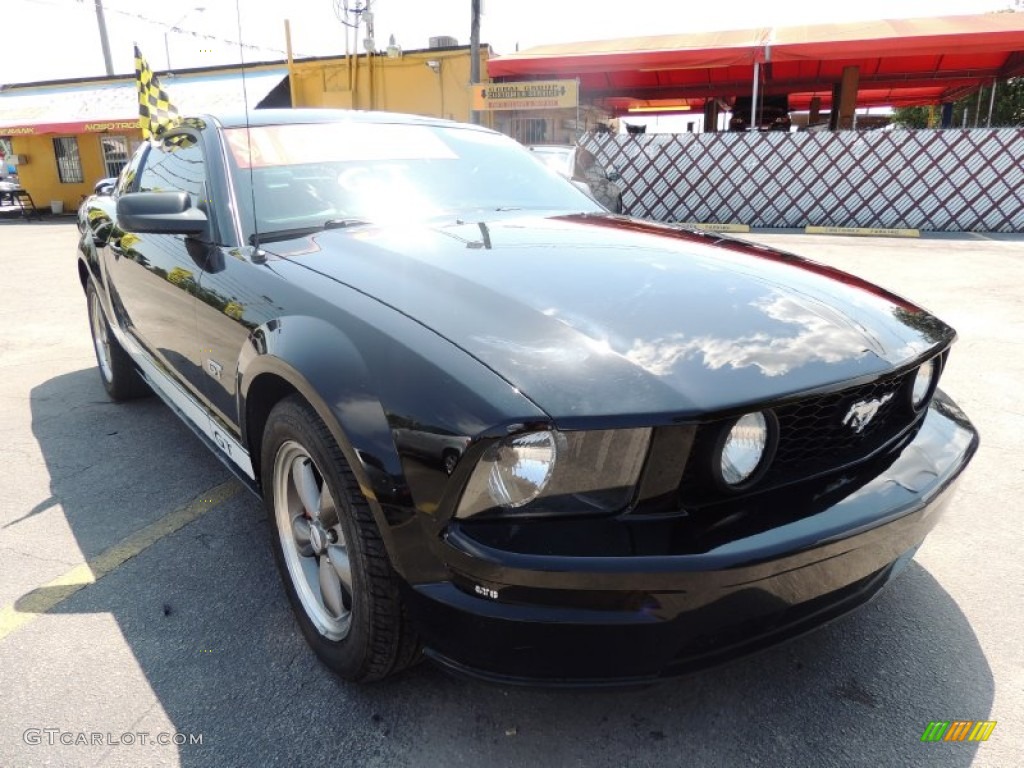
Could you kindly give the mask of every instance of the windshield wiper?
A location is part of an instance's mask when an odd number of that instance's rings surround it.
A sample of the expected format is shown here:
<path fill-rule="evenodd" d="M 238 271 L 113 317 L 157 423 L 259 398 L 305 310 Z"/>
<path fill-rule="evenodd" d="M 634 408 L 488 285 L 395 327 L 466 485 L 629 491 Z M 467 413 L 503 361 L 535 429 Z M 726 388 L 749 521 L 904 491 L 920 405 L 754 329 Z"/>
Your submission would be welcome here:
<path fill-rule="evenodd" d="M 256 246 L 262 243 L 292 239 L 315 234 L 330 229 L 339 229 L 372 223 L 365 219 L 354 217 L 330 219 L 320 224 L 297 228 L 281 230 L 263 231 L 252 234 L 248 240 L 251 245 Z"/>
<path fill-rule="evenodd" d="M 367 219 L 356 217 L 344 217 L 346 218 L 333 219 L 327 220 L 324 224 L 324 229 L 331 229 L 344 228 L 361 225 L 370 224 L 371 222 Z"/>

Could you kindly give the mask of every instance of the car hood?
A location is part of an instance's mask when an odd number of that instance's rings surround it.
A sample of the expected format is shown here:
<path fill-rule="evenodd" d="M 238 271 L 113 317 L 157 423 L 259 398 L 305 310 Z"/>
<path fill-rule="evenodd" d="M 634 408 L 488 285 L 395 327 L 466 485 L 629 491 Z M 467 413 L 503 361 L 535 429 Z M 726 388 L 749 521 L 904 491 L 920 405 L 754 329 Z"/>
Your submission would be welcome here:
<path fill-rule="evenodd" d="M 264 246 L 270 251 L 380 300 L 437 332 L 490 367 L 557 420 L 662 414 L 683 420 L 884 373 L 949 343 L 954 331 L 916 306 L 853 276 L 791 255 L 740 241 L 607 215 L 527 216 L 507 214 L 494 220 L 427 226 L 366 227 L 332 231 Z"/>

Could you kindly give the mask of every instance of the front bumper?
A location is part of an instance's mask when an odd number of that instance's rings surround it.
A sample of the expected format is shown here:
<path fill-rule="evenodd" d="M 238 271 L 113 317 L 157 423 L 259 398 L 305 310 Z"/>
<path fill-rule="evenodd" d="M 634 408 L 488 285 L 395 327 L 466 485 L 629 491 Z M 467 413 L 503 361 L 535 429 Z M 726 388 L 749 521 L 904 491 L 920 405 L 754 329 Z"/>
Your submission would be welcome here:
<path fill-rule="evenodd" d="M 754 651 L 819 626 L 868 601 L 906 564 L 949 502 L 957 480 L 978 446 L 978 434 L 953 402 L 938 392 L 918 432 L 902 448 L 846 477 L 831 477 L 742 500 L 723 519 L 720 531 L 704 531 L 705 548 L 693 546 L 692 524 L 683 517 L 634 521 L 624 518 L 593 523 L 587 537 L 606 535 L 608 555 L 576 554 L 569 538 L 585 522 L 530 522 L 531 539 L 543 525 L 555 554 L 518 544 L 514 535 L 500 548 L 468 526 L 451 528 L 440 545 L 451 579 L 406 587 L 406 599 L 430 657 L 461 672 L 503 682 L 580 685 L 641 683 L 710 666 Z M 645 555 L 628 554 L 620 545 L 625 539 Z M 779 521 L 767 528 L 763 520 Z"/>

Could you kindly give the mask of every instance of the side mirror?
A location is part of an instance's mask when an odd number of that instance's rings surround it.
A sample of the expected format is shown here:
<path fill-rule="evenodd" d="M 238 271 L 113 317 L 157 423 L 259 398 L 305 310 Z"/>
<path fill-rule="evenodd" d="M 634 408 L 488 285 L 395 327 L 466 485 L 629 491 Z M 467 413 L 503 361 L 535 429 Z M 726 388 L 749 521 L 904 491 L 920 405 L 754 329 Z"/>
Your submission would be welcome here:
<path fill-rule="evenodd" d="M 208 221 L 206 216 L 201 210 L 192 207 L 189 195 L 185 192 L 136 192 L 123 195 L 117 200 L 117 216 L 119 228 L 127 232 L 174 235 L 175 234 L 187 235 L 200 234 L 206 230 Z"/>
<path fill-rule="evenodd" d="M 117 178 L 103 178 L 94 185 L 94 194 L 101 196 L 108 196 L 112 194 L 117 182 Z"/>

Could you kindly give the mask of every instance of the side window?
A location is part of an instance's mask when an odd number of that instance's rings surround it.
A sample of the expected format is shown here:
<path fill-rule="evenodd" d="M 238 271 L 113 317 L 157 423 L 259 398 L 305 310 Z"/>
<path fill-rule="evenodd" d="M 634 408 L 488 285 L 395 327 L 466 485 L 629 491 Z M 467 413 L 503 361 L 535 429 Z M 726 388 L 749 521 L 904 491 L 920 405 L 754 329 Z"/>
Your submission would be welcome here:
<path fill-rule="evenodd" d="M 209 207 L 206 203 L 205 167 L 203 154 L 196 138 L 188 134 L 179 134 L 164 138 L 159 144 L 151 148 L 141 173 L 138 191 L 145 192 L 170 191 L 186 191 L 190 196 L 193 206 L 208 211 Z"/>
<path fill-rule="evenodd" d="M 143 143 L 135 152 L 128 163 L 119 175 L 118 181 L 115 188 L 118 196 L 134 190 L 135 183 L 138 173 L 139 168 L 148 151 L 148 145 Z"/>

